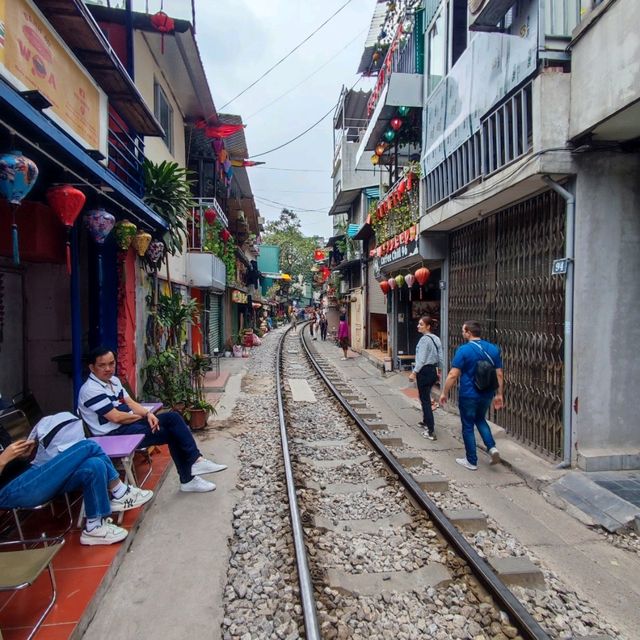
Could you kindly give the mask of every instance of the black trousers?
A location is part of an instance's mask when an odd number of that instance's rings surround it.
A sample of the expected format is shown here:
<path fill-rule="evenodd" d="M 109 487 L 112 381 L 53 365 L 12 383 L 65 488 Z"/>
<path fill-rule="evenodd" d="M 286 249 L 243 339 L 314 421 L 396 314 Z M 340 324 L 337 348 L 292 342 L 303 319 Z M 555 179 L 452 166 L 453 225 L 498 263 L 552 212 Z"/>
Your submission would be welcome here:
<path fill-rule="evenodd" d="M 416 375 L 416 379 L 419 397 L 422 407 L 422 412 L 423 416 L 422 421 L 426 426 L 429 433 L 434 433 L 435 425 L 431 403 L 431 390 L 437 379 L 436 367 L 433 365 L 427 365 L 422 367 Z"/>
<path fill-rule="evenodd" d="M 321 324 L 320 327 L 321 338 L 322 340 L 326 340 L 328 327 L 328 324 Z"/>

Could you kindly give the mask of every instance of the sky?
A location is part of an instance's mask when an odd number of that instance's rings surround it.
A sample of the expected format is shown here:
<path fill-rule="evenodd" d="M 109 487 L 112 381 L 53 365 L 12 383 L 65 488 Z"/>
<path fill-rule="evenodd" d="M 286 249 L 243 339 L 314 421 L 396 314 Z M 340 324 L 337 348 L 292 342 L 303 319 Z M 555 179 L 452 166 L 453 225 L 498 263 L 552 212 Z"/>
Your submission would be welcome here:
<path fill-rule="evenodd" d="M 331 220 L 327 213 L 332 203 L 333 111 L 343 85 L 350 87 L 359 79 L 357 71 L 376 0 L 352 0 L 320 30 L 280 65 L 252 88 L 227 106 L 223 106 L 252 83 L 274 64 L 299 44 L 348 0 L 196 0 L 196 37 L 216 108 L 221 112 L 240 114 L 246 124 L 245 135 L 250 156 L 270 150 L 290 140 L 309 127 L 332 108 L 332 113 L 310 132 L 284 148 L 256 159 L 266 165 L 247 169 L 260 214 L 268 220 L 277 218 L 284 205 L 299 213 L 304 234 L 329 237 L 332 231 Z M 187 0 L 164 0 L 164 11 L 176 17 L 190 18 Z M 371 79 L 361 78 L 355 88 L 366 89 L 371 86 Z M 160 0 L 148 0 L 150 13 L 160 9 Z"/>

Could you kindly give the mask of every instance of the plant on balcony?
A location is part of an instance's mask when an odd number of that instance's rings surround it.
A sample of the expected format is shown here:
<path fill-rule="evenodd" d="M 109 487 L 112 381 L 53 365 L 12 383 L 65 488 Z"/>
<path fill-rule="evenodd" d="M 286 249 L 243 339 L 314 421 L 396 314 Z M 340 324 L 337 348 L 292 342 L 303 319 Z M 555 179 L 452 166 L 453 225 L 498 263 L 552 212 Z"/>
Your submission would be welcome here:
<path fill-rule="evenodd" d="M 226 241 L 222 238 L 224 227 L 217 219 L 212 224 L 206 223 L 205 226 L 203 248 L 212 253 L 222 260 L 225 265 L 227 285 L 233 283 L 236 278 L 236 268 L 235 243 L 232 238 Z"/>

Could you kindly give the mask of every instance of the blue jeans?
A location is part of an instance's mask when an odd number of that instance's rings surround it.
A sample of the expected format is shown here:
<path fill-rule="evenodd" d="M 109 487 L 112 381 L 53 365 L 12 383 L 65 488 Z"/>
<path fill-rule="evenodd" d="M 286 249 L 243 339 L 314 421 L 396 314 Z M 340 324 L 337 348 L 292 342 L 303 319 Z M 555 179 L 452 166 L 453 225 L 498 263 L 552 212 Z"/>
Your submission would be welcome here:
<path fill-rule="evenodd" d="M 191 472 L 191 466 L 201 456 L 190 430 L 179 413 L 173 411 L 158 415 L 159 423 L 159 429 L 153 434 L 147 420 L 143 419 L 127 425 L 123 425 L 107 435 L 118 435 L 145 434 L 145 438 L 140 442 L 140 447 L 145 447 L 164 444 L 169 446 L 170 453 L 178 472 L 181 483 L 186 483 L 193 479 Z"/>
<path fill-rule="evenodd" d="M 462 425 L 462 434 L 465 447 L 467 461 L 471 464 L 477 465 L 477 459 L 476 444 L 474 426 L 477 428 L 484 443 L 488 450 L 496 446 L 489 426 L 486 420 L 486 415 L 491 404 L 492 398 L 477 398 L 459 397 L 458 404 Z"/>
<path fill-rule="evenodd" d="M 47 502 L 59 494 L 81 489 L 84 497 L 86 514 L 88 518 L 106 517 L 111 513 L 110 498 L 107 484 L 120 476 L 100 446 L 92 440 L 82 440 L 59 454 L 53 459 L 38 467 L 32 466 L 0 489 L 0 507 L 5 509 L 18 508 L 31 508 Z"/>

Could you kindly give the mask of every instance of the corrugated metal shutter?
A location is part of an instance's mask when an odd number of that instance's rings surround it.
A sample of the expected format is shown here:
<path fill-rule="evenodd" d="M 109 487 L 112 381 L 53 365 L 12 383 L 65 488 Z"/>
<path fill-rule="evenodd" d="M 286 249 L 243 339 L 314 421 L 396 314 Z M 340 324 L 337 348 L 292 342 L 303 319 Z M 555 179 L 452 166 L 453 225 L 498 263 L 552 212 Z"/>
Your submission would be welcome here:
<path fill-rule="evenodd" d="M 368 274 L 369 300 L 369 312 L 372 313 L 387 314 L 387 305 L 386 298 L 381 289 L 377 280 L 375 279 L 374 274 L 373 263 L 369 263 Z"/>
<path fill-rule="evenodd" d="M 213 353 L 214 349 L 222 349 L 221 341 L 222 335 L 221 327 L 222 317 L 222 296 L 211 293 L 209 296 L 208 317 L 209 315 L 208 340 L 209 353 Z"/>

